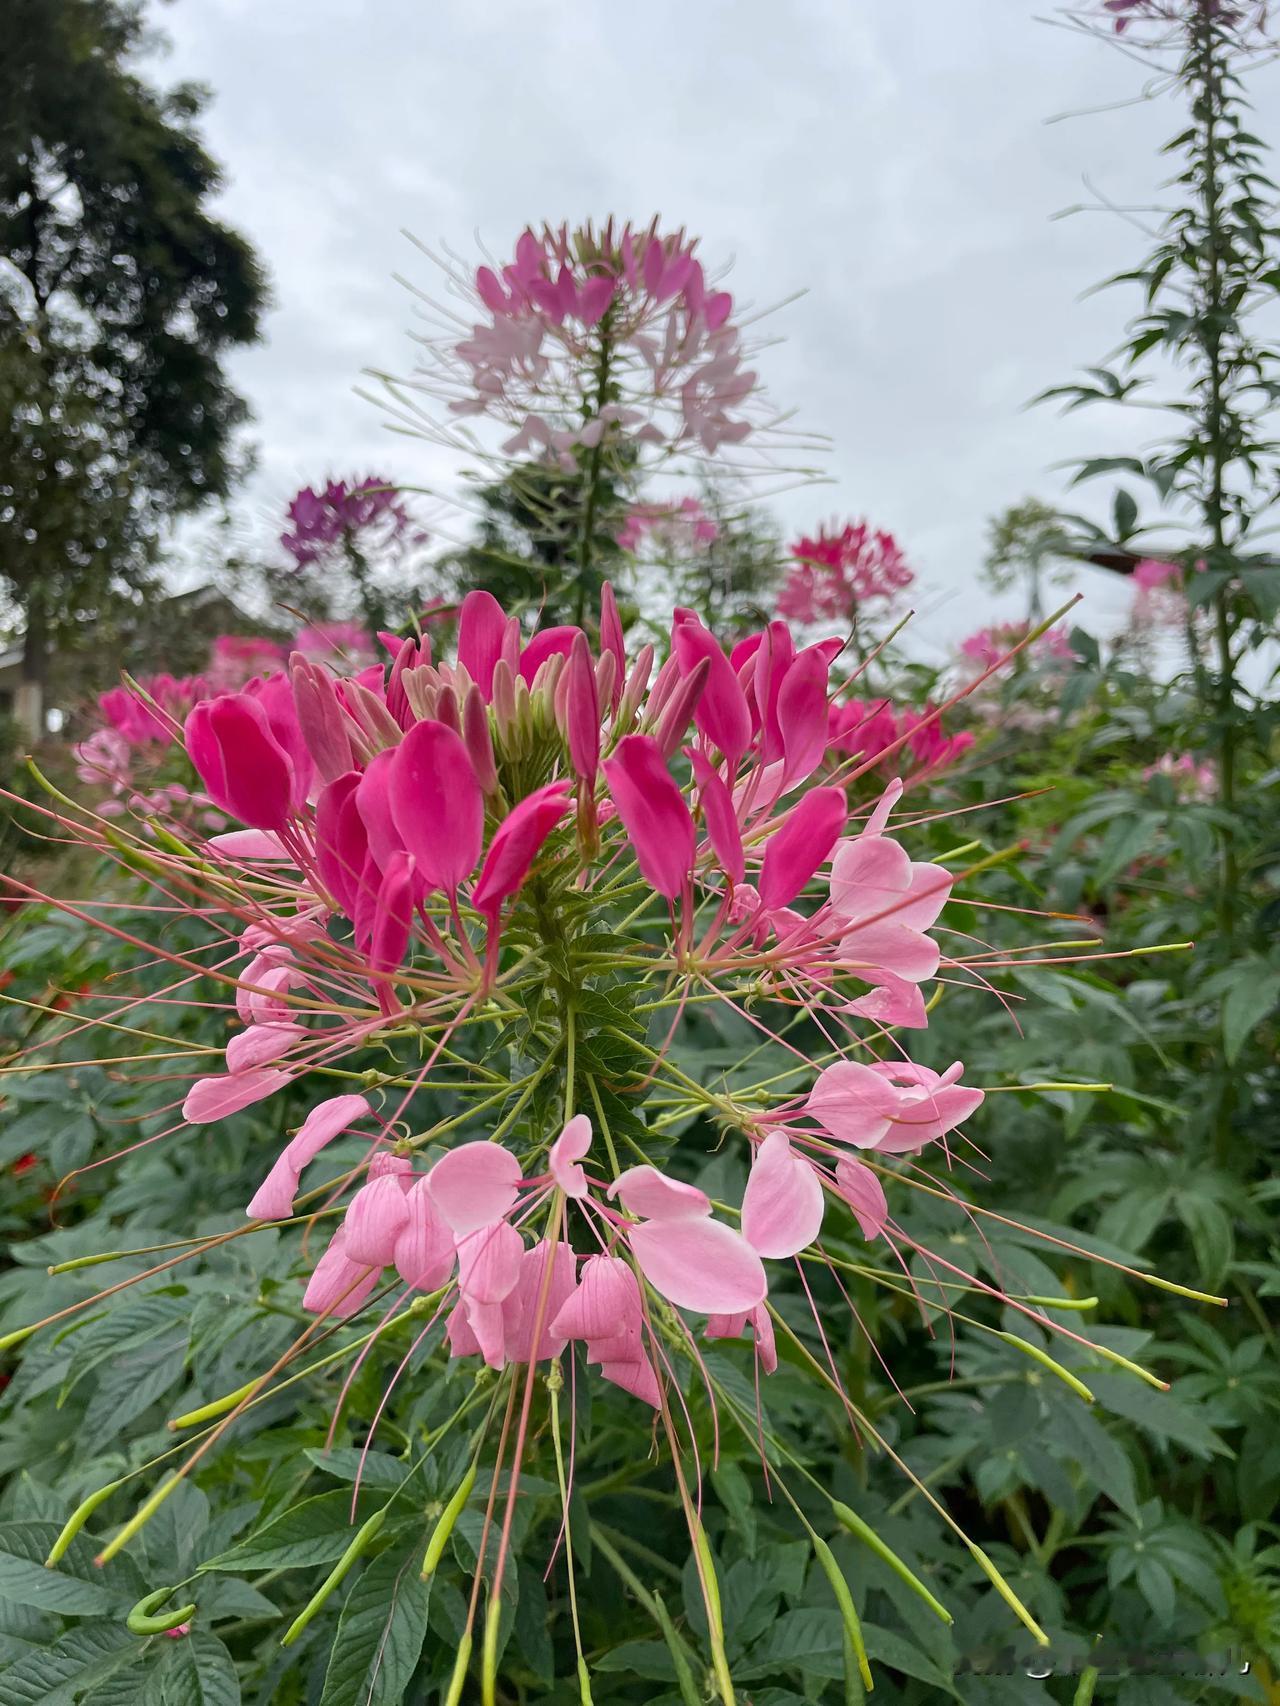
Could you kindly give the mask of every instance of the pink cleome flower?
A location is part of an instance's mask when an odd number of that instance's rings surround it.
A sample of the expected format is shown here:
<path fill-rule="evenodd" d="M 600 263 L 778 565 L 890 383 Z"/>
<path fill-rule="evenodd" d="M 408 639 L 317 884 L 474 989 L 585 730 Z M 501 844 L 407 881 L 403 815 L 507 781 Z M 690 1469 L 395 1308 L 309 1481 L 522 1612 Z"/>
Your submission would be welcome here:
<path fill-rule="evenodd" d="M 931 933 L 952 891 L 948 871 L 909 859 L 888 826 L 903 787 L 895 779 L 854 833 L 843 788 L 810 786 L 829 750 L 829 677 L 838 642 L 798 649 L 780 622 L 726 654 L 692 611 L 676 612 L 670 658 L 650 684 L 650 649 L 628 666 L 607 590 L 597 652 L 579 628 L 549 629 L 528 639 L 487 593 L 468 594 L 459 613 L 457 662 L 432 662 L 427 640 L 395 642 L 392 666 L 341 676 L 297 653 L 290 672 L 196 704 L 186 720 L 186 747 L 214 804 L 249 828 L 211 838 L 206 854 L 229 874 L 271 871 L 272 910 L 253 905 L 225 1070 L 194 1083 L 183 1105 L 188 1122 L 218 1121 L 272 1096 L 306 1070 L 317 1050 L 356 1049 L 417 1012 L 406 975 L 465 1011 L 494 984 L 509 928 L 535 870 L 543 888 L 574 868 L 589 894 L 601 837 L 611 861 L 627 855 L 670 917 L 674 960 L 704 980 L 742 983 L 821 1006 L 834 1034 L 846 1028 L 860 1058 L 823 1072 L 808 1098 L 743 1122 L 755 1155 L 737 1227 L 724 1222 L 697 1188 L 648 1164 L 601 1178 L 591 1124 L 576 1115 L 547 1151 L 547 1170 L 529 1173 L 504 1145 L 479 1140 L 447 1151 L 428 1166 L 386 1142 L 386 1117 L 361 1093 L 319 1102 L 272 1166 L 248 1207 L 254 1218 L 290 1218 L 304 1171 L 335 1138 L 372 1126 L 363 1180 L 307 1284 L 303 1306 L 325 1316 L 354 1313 L 393 1269 L 408 1292 L 439 1294 L 453 1356 L 479 1356 L 495 1367 L 555 1355 L 576 1338 L 607 1380 L 657 1407 L 667 1379 L 654 1301 L 703 1316 L 708 1337 L 737 1336 L 749 1326 L 764 1367 L 773 1365 L 767 1263 L 790 1259 L 817 1239 L 829 1199 L 846 1206 L 869 1237 L 889 1226 L 880 1177 L 852 1152 L 911 1153 L 945 1138 L 981 1103 L 982 1093 L 895 1055 L 880 1064 L 863 1058 L 869 1036 L 928 1023 L 920 985 L 937 974 L 943 954 Z M 523 746 L 540 729 L 542 782 L 512 798 L 509 754 Z M 584 1259 L 563 1237 L 570 1205 L 600 1253 Z M 918 741 L 939 721 L 931 711 L 904 727 Z M 682 744 L 693 768 L 685 785 L 669 763 Z M 333 1009 L 334 993 L 350 981 L 353 1007 Z M 705 903 L 714 922 L 694 935 L 692 920 Z"/>
<path fill-rule="evenodd" d="M 682 230 L 662 232 L 656 219 L 643 227 L 610 219 L 602 226 L 528 228 L 520 235 L 511 261 L 467 270 L 444 262 L 450 293 L 468 302 L 477 318 L 465 338 L 447 333 L 423 339 L 423 364 L 413 385 L 441 396 L 455 421 L 485 416 L 505 428 L 504 457 L 535 457 L 574 471 L 579 453 L 626 447 L 630 475 L 644 462 L 664 461 L 686 450 L 709 454 L 747 441 L 761 424 L 756 373 L 748 367 L 741 334 L 732 319 L 733 298 L 708 278 L 694 240 Z"/>
<path fill-rule="evenodd" d="M 1025 622 L 1009 622 L 980 629 L 963 640 L 960 647 L 961 655 L 984 672 L 998 665 L 1009 653 L 1012 647 L 1019 645 L 1030 631 L 1030 624 Z M 1033 661 L 1052 666 L 1071 662 L 1075 656 L 1071 648 L 1069 633 L 1065 625 L 1059 624 L 1043 633 L 1021 656 L 1030 655 Z"/>
<path fill-rule="evenodd" d="M 883 530 L 873 530 L 865 519 L 838 528 L 833 524 L 820 528 L 816 537 L 804 536 L 789 548 L 794 564 L 779 596 L 778 611 L 786 619 L 807 623 L 826 620 L 847 621 L 869 602 L 889 603 L 916 579 L 894 537 Z"/>
<path fill-rule="evenodd" d="M 645 537 L 649 536 L 660 550 L 676 553 L 688 553 L 715 542 L 720 532 L 718 524 L 707 514 L 698 499 L 688 496 L 679 501 L 633 505 L 628 511 L 624 525 L 615 539 L 621 549 L 633 554 L 638 552 Z"/>

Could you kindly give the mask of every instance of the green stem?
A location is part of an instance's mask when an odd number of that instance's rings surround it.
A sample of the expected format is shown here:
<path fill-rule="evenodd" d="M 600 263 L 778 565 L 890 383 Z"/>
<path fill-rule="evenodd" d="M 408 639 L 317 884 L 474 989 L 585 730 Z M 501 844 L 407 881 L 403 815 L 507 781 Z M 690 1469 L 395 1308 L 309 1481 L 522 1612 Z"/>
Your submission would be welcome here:
<path fill-rule="evenodd" d="M 590 452 L 586 473 L 586 489 L 573 620 L 580 628 L 585 619 L 589 572 L 594 541 L 603 453 L 603 433 Z M 608 399 L 613 342 L 612 333 L 612 311 L 606 313 L 600 324 L 600 343 L 594 378 L 595 384 L 594 400 L 587 413 L 587 420 L 597 419 Z"/>

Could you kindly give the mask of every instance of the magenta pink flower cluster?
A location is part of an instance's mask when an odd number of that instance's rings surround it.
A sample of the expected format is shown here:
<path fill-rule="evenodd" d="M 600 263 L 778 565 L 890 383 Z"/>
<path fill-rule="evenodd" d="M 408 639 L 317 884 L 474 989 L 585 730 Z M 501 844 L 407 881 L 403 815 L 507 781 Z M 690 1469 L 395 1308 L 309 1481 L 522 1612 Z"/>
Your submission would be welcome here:
<path fill-rule="evenodd" d="M 759 426 L 756 373 L 746 366 L 742 338 L 732 319 L 733 298 L 709 280 L 692 239 L 682 230 L 661 232 L 656 219 L 644 228 L 609 220 L 604 226 L 527 228 L 506 265 L 481 265 L 474 273 L 446 265 L 450 289 L 479 316 L 464 339 L 448 331 L 423 339 L 427 363 L 409 387 L 394 390 L 401 410 L 412 407 L 405 390 L 425 390 L 443 397 L 453 418 L 488 417 L 506 429 L 503 456 L 549 460 L 572 472 L 580 454 L 628 449 L 627 474 L 634 477 L 641 456 L 650 462 L 690 450 L 708 454 L 743 443 Z"/>
<path fill-rule="evenodd" d="M 214 639 L 208 664 L 204 673 L 204 680 L 211 692 L 234 691 L 258 676 L 272 673 L 283 668 L 287 659 L 287 647 L 262 635 L 220 635 Z"/>
<path fill-rule="evenodd" d="M 1187 564 L 1165 559 L 1145 558 L 1136 563 L 1131 574 L 1134 591 L 1132 615 L 1136 625 L 1182 626 L 1188 619 L 1187 592 Z M 1207 565 L 1202 558 L 1189 565 L 1192 573 L 1202 573 Z"/>
<path fill-rule="evenodd" d="M 852 620 L 868 603 L 879 602 L 886 606 L 914 581 L 914 575 L 894 537 L 883 530 L 875 530 L 864 518 L 839 528 L 834 523 L 820 528 L 816 536 L 804 536 L 789 548 L 794 562 L 777 601 L 780 616 L 803 623 Z"/>
<path fill-rule="evenodd" d="M 299 568 L 316 565 L 346 541 L 365 543 L 360 536 L 374 535 L 373 544 L 384 545 L 411 537 L 418 543 L 426 536 L 416 527 L 393 484 L 387 478 L 371 476 L 358 480 L 331 480 L 319 489 L 304 487 L 295 496 L 287 509 L 288 524 L 279 541 Z"/>
<path fill-rule="evenodd" d="M 77 778 L 88 785 L 109 790 L 109 797 L 100 801 L 97 810 L 103 817 L 118 817 L 128 811 L 143 817 L 173 815 L 208 804 L 179 782 L 161 783 L 153 787 L 139 786 L 134 773 L 134 745 L 114 727 L 104 727 L 73 748 Z M 225 820 L 213 813 L 207 821 L 211 827 L 221 827 Z"/>
<path fill-rule="evenodd" d="M 1028 622 L 1008 622 L 983 628 L 965 638 L 960 645 L 961 656 L 984 671 L 990 670 L 1026 639 L 1032 627 Z M 1064 624 L 1058 624 L 1037 637 L 1022 655 L 1044 664 L 1055 665 L 1067 664 L 1074 660 L 1068 629 Z"/>
<path fill-rule="evenodd" d="M 885 700 L 852 699 L 832 704 L 828 712 L 831 752 L 870 762 L 881 760 L 894 773 L 910 773 L 917 781 L 950 765 L 974 745 L 974 734 L 965 730 L 949 736 L 944 733 L 942 719 L 930 701 L 922 711 L 896 710 Z"/>
<path fill-rule="evenodd" d="M 290 1217 L 305 1170 L 335 1138 L 359 1129 L 368 1147 L 361 1182 L 308 1282 L 304 1306 L 321 1315 L 348 1315 L 393 1277 L 403 1296 L 438 1293 L 453 1356 L 478 1355 L 495 1367 L 549 1357 L 579 1339 L 605 1379 L 658 1406 L 670 1366 L 654 1312 L 659 1303 L 704 1316 L 706 1336 L 736 1336 L 750 1326 L 765 1369 L 774 1364 L 766 1263 L 791 1260 L 817 1240 L 830 1201 L 843 1205 L 869 1238 L 890 1226 L 881 1177 L 886 1161 L 947 1138 L 983 1101 L 954 1065 L 942 1074 L 911 1062 L 890 1030 L 927 1025 L 921 985 L 938 973 L 941 951 L 931 932 L 952 890 L 945 868 L 910 860 L 889 825 L 903 785 L 894 779 L 873 805 L 852 812 L 844 787 L 814 785 L 833 745 L 828 703 L 838 638 L 800 648 L 780 620 L 726 651 L 692 611 L 675 612 L 669 658 L 658 670 L 652 645 L 629 658 L 613 594 L 606 586 L 595 640 L 575 625 L 525 635 L 489 594 L 473 591 L 460 606 L 456 660 L 433 659 L 429 639 L 391 641 L 391 663 L 341 675 L 296 653 L 285 675 L 195 705 L 185 723 L 186 746 L 211 800 L 246 827 L 203 843 L 242 910 L 236 1032 L 226 1047 L 226 1070 L 193 1084 L 182 1109 L 190 1123 L 219 1120 L 376 1041 L 419 1028 L 430 1068 L 463 1020 L 518 988 L 530 930 L 573 955 L 588 899 L 605 916 L 614 892 L 654 904 L 638 987 L 659 990 L 674 975 L 725 993 L 751 983 L 762 997 L 808 1007 L 841 1043 L 810 1085 L 740 1117 L 754 1159 L 735 1225 L 697 1187 L 644 1161 L 623 1169 L 591 1116 L 573 1112 L 558 1135 L 534 1132 L 527 1163 L 498 1141 L 467 1141 L 422 1162 L 423 1141 L 399 1137 L 410 1096 L 341 1095 L 319 1102 L 273 1165 L 248 1208 L 254 1218 Z"/>
<path fill-rule="evenodd" d="M 1152 765 L 1145 768 L 1142 773 L 1144 781 L 1157 776 L 1168 778 L 1179 797 L 1192 800 L 1206 800 L 1215 796 L 1217 789 L 1217 767 L 1211 760 L 1197 760 L 1191 753 L 1176 754 L 1167 751 Z"/>
<path fill-rule="evenodd" d="M 623 527 L 615 538 L 620 548 L 634 555 L 640 551 L 646 537 L 662 552 L 673 554 L 689 554 L 716 541 L 720 533 L 719 526 L 696 497 L 686 496 L 682 500 L 634 505 L 628 510 Z"/>
<path fill-rule="evenodd" d="M 99 696 L 98 707 L 106 725 L 131 746 L 140 747 L 153 743 L 164 745 L 171 743 L 192 706 L 215 690 L 205 675 L 177 677 L 167 674 L 140 677 L 138 682 L 139 692 L 128 686 L 113 688 Z"/>
<path fill-rule="evenodd" d="M 1199 18 L 1208 18 L 1220 24 L 1251 32 L 1265 31 L 1269 9 L 1269 0 L 1191 0 L 1102 0 L 1101 11 L 1112 24 L 1116 35 L 1123 35 L 1134 26 L 1155 25 L 1167 36 L 1172 27 L 1181 30 Z"/>

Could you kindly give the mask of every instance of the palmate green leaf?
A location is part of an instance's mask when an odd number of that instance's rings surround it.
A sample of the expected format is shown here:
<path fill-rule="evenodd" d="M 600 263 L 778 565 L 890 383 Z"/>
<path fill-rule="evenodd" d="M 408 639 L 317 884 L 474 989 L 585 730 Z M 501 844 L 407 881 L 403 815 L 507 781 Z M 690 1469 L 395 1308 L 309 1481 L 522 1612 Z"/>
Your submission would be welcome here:
<path fill-rule="evenodd" d="M 734 1665 L 735 1680 L 748 1681 L 786 1671 L 802 1669 L 810 1674 L 838 1680 L 844 1673 L 844 1626 L 838 1611 L 818 1608 L 798 1608 L 783 1613 L 755 1645 L 745 1661 Z"/>
<path fill-rule="evenodd" d="M 31 1652 L 0 1673 L 0 1706 L 72 1706 L 97 1684 L 132 1662 L 139 1650 L 139 1641 L 126 1630 L 122 1622 L 85 1624 L 67 1632 L 47 1648 Z"/>
<path fill-rule="evenodd" d="M 1099 1406 L 1131 1421 L 1165 1445 L 1178 1445 L 1204 1459 L 1216 1455 L 1233 1455 L 1223 1440 L 1201 1419 L 1196 1411 L 1178 1400 L 1175 1394 L 1158 1391 L 1127 1375 L 1103 1371 L 1091 1375 L 1090 1383 Z"/>
<path fill-rule="evenodd" d="M 1065 1457 L 1080 1467 L 1087 1481 L 1093 1484 L 1131 1519 L 1137 1521 L 1138 1509 L 1132 1464 L 1121 1446 L 1091 1409 L 1083 1405 L 1063 1403 L 1052 1407 L 1043 1424 L 1041 1443 L 1057 1455 Z"/>
<path fill-rule="evenodd" d="M 285 1511 L 234 1548 L 201 1564 L 202 1571 L 231 1571 L 294 1568 L 331 1563 L 341 1556 L 362 1522 L 372 1515 L 379 1501 L 372 1493 L 361 1493 L 356 1502 L 355 1518 L 352 1522 L 352 1495 L 349 1489 L 339 1489 L 310 1498 Z"/>
<path fill-rule="evenodd" d="M 390 1706 L 402 1699 L 420 1656 L 426 1632 L 431 1583 L 420 1580 L 422 1541 L 416 1534 L 411 1543 L 394 1546 L 373 1559 L 357 1577 L 344 1604 L 325 1676 L 320 1706 Z"/>

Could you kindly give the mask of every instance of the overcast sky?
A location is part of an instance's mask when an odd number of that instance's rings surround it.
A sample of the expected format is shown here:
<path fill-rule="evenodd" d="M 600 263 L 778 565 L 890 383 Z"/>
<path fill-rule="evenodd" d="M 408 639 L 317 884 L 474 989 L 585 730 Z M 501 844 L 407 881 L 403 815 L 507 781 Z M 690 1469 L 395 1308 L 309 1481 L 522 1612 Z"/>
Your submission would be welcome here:
<path fill-rule="evenodd" d="M 1141 256 L 1142 235 L 1113 214 L 1052 215 L 1099 192 L 1118 204 L 1150 204 L 1162 172 L 1155 149 L 1179 122 L 1169 98 L 1132 104 L 1144 70 L 1110 46 L 1049 25 L 1028 0 L 381 0 L 178 0 L 155 11 L 174 46 L 158 72 L 211 85 L 205 136 L 227 173 L 224 213 L 258 245 L 275 294 L 264 343 L 234 358 L 234 379 L 253 404 L 261 458 L 246 507 L 252 528 L 269 538 L 292 491 L 328 473 L 387 471 L 408 482 L 439 479 L 440 463 L 414 441 L 388 434 L 377 409 L 353 394 L 363 368 L 409 366 L 410 300 L 394 273 L 430 286 L 431 268 L 400 232 L 469 252 L 476 233 L 501 254 L 526 223 L 615 214 L 690 228 L 709 262 L 733 258 L 735 296 L 762 304 L 807 291 L 775 318 L 784 340 L 762 363 L 771 397 L 831 440 L 830 486 L 792 493 L 775 506 L 796 527 L 835 513 L 867 516 L 897 534 L 926 587 L 921 637 L 934 646 L 970 631 L 997 606 L 975 585 L 987 517 L 1026 495 L 1061 498 L 1065 476 L 1053 465 L 1100 448 L 1132 448 L 1132 424 L 1023 407 L 1034 394 L 1114 347 L 1128 303 L 1118 291 L 1081 300 L 1088 286 Z M 1112 576 L 1086 572 L 1084 624 L 1105 627 L 1128 599 Z M 1254 84 L 1265 135 L 1280 115 L 1280 81 L 1273 67 Z"/>

